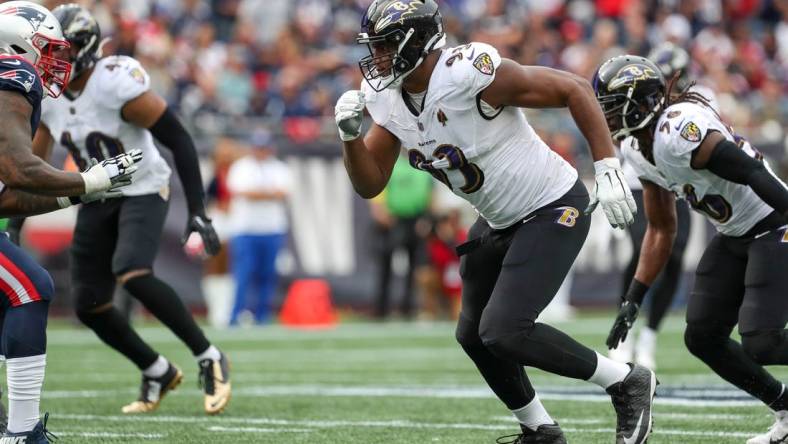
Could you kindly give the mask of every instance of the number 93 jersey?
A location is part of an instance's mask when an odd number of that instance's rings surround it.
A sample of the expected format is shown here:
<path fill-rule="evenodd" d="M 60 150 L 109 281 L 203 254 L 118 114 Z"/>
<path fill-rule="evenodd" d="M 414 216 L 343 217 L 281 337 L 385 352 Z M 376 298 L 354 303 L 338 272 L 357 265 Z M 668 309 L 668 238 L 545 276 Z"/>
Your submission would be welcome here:
<path fill-rule="evenodd" d="M 472 43 L 456 48 L 444 50 L 431 76 L 421 112 L 417 112 L 401 89 L 388 89 L 378 93 L 364 83 L 361 88 L 365 95 L 367 109 L 375 122 L 396 136 L 407 151 L 410 164 L 415 167 L 426 162 L 441 160 L 442 166 L 424 168 L 459 196 L 469 201 L 493 229 L 500 229 L 510 226 L 534 211 L 558 199 L 571 189 L 577 179 L 577 171 L 542 141 L 529 124 L 520 108 L 510 107 L 494 109 L 481 100 L 481 92 L 493 82 L 501 59 L 494 47 L 482 43 Z"/>
<path fill-rule="evenodd" d="M 749 186 L 734 183 L 719 177 L 706 169 L 693 169 L 690 164 L 693 150 L 697 149 L 708 133 L 712 131 L 718 131 L 728 140 L 736 143 L 750 156 L 765 162 L 761 155 L 744 139 L 734 134 L 731 128 L 724 124 L 714 110 L 703 105 L 687 102 L 681 102 L 668 107 L 662 114 L 657 122 L 653 151 L 656 168 L 666 182 L 668 187 L 679 196 L 685 198 L 694 209 L 706 215 L 720 233 L 729 236 L 742 236 L 774 210 L 759 198 Z"/>
<path fill-rule="evenodd" d="M 121 109 L 127 102 L 150 90 L 150 78 L 137 60 L 124 56 L 109 56 L 98 61 L 82 93 L 72 101 L 64 95 L 57 99 L 44 100 L 42 104 L 42 122 L 49 130 L 54 140 L 68 150 L 80 169 L 85 170 L 91 157 L 100 160 L 137 148 L 143 150 L 143 158 L 132 184 L 122 189 L 124 196 L 134 196 L 164 192 L 169 183 L 171 170 L 155 146 L 151 132 L 128 122 L 122 118 Z"/>

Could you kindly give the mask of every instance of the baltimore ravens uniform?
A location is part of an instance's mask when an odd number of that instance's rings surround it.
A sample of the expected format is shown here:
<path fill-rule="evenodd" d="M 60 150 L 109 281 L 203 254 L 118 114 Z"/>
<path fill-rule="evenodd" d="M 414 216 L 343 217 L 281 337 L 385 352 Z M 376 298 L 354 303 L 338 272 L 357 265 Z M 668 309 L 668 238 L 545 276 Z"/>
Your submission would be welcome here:
<path fill-rule="evenodd" d="M 403 99 L 402 89 L 387 89 L 377 93 L 364 81 L 362 87 L 367 103 L 367 109 L 377 124 L 385 128 L 400 139 L 413 167 L 423 166 L 456 194 L 470 202 L 493 229 L 506 228 L 538 209 L 556 200 L 566 193 L 577 182 L 577 172 L 538 137 L 519 108 L 490 109 L 478 96 L 492 82 L 501 59 L 496 49 L 484 43 L 472 43 L 452 49 L 444 50 L 433 72 L 421 112 L 416 112 L 408 99 Z M 448 165 L 442 168 L 429 167 L 428 162 L 443 158 Z"/>
<path fill-rule="evenodd" d="M 99 305 L 111 299 L 116 276 L 130 270 L 151 268 L 158 249 L 159 241 L 168 206 L 170 168 L 160 154 L 149 131 L 125 121 L 120 114 L 125 103 L 150 90 L 150 77 L 135 59 L 124 56 L 111 56 L 98 60 L 82 92 L 73 97 L 67 92 L 60 99 L 44 101 L 41 121 L 57 143 L 67 150 L 80 168 L 84 169 L 92 157 L 99 160 L 135 148 L 141 149 L 144 154 L 133 184 L 123 189 L 124 198 L 84 205 L 79 210 L 72 248 L 72 277 L 76 293 L 86 288 L 94 296 L 84 309 Z"/>
<path fill-rule="evenodd" d="M 133 148 L 143 150 L 143 159 L 135 176 L 134 183 L 122 189 L 124 196 L 136 196 L 155 193 L 166 193 L 171 171 L 154 144 L 152 134 L 147 130 L 127 122 L 121 117 L 120 110 L 125 103 L 139 96 L 150 89 L 150 78 L 138 61 L 128 56 L 110 56 L 98 61 L 83 91 L 75 98 L 44 101 L 42 119 L 55 141 L 68 150 L 80 169 L 84 169 L 92 157 L 100 160 Z"/>
<path fill-rule="evenodd" d="M 738 136 L 722 122 L 713 109 L 697 103 L 683 102 L 671 106 L 664 111 L 657 122 L 653 150 L 656 165 L 650 164 L 637 150 L 627 149 L 623 154 L 640 176 L 674 193 L 679 197 L 687 200 L 691 207 L 707 216 L 718 232 L 707 248 L 697 268 L 697 277 L 687 314 L 688 324 L 710 317 L 721 318 L 731 329 L 738 323 L 741 334 L 770 329 L 782 329 L 788 321 L 788 303 L 782 295 L 788 283 L 788 277 L 777 264 L 788 263 L 788 244 L 784 227 L 786 221 L 757 195 L 749 186 L 730 182 L 705 169 L 695 169 L 690 166 L 692 154 L 710 131 L 717 131 L 752 157 L 767 163 L 748 141 Z"/>
<path fill-rule="evenodd" d="M 388 89 L 377 93 L 366 84 L 362 85 L 368 111 L 375 122 L 395 135 L 401 142 L 413 167 L 425 170 L 475 207 L 480 216 L 469 232 L 470 241 L 457 249 L 462 256 L 460 270 L 463 280 L 462 311 L 456 335 L 462 345 L 496 343 L 499 339 L 519 334 L 525 326 L 533 324 L 541 311 L 552 300 L 585 240 L 590 224 L 590 217 L 582 214 L 590 199 L 574 168 L 548 147 L 533 130 L 520 109 L 513 107 L 493 109 L 481 100 L 481 92 L 494 81 L 501 58 L 494 47 L 481 43 L 471 43 L 443 51 L 435 66 L 420 112 L 403 89 Z M 589 368 L 565 369 L 558 358 L 546 353 L 521 358 L 543 369 L 567 376 L 586 379 L 593 373 L 594 353 L 589 351 Z"/>

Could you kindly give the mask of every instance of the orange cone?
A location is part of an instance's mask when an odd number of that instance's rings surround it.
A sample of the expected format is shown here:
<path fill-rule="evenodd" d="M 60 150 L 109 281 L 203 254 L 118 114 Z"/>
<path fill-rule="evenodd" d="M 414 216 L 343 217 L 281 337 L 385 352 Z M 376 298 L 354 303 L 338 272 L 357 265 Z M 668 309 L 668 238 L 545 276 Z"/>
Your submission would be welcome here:
<path fill-rule="evenodd" d="M 335 326 L 337 321 L 337 316 L 332 303 L 330 287 L 325 280 L 317 279 L 301 279 L 293 282 L 289 289 L 280 312 L 280 320 L 283 325 L 298 328 L 327 328 Z"/>

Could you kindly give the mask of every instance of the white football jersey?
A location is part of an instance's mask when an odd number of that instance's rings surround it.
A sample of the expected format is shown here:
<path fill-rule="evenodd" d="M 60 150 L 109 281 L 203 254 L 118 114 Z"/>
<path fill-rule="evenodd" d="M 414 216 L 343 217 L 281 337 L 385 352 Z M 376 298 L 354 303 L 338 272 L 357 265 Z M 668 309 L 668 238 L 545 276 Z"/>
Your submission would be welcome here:
<path fill-rule="evenodd" d="M 101 160 L 132 149 L 142 149 L 143 159 L 133 177 L 133 183 L 122 189 L 124 195 L 132 196 L 166 192 L 171 171 L 165 160 L 161 156 L 149 131 L 125 121 L 120 114 L 125 103 L 139 96 L 150 89 L 150 78 L 137 60 L 126 56 L 109 56 L 98 61 L 90 78 L 81 94 L 72 101 L 64 95 L 57 99 L 44 100 L 42 104 L 42 122 L 49 130 L 54 140 L 68 150 L 80 168 L 84 170 L 91 157 Z"/>
<path fill-rule="evenodd" d="M 521 110 L 515 107 L 506 107 L 496 110 L 480 100 L 479 94 L 494 80 L 501 58 L 494 47 L 482 43 L 472 43 L 444 50 L 431 76 L 422 111 L 416 114 L 406 103 L 401 89 L 388 89 L 377 93 L 364 82 L 362 88 L 366 98 L 367 109 L 375 122 L 396 136 L 408 154 L 411 167 L 425 161 L 445 158 L 451 162 L 451 168 L 435 169 L 430 172 L 459 196 L 470 202 L 492 228 L 499 229 L 510 226 L 534 211 L 560 198 L 573 186 L 577 179 L 577 171 L 545 144 L 530 126 Z"/>
<path fill-rule="evenodd" d="M 657 122 L 653 151 L 658 175 L 664 178 L 666 184 L 660 184 L 654 175 L 654 169 L 650 172 L 645 170 L 638 172 L 644 177 L 667 188 L 688 201 L 693 208 L 705 214 L 720 233 L 730 236 L 742 236 L 774 210 L 759 198 L 750 187 L 725 180 L 706 169 L 696 170 L 691 167 L 691 153 L 698 147 L 709 131 L 718 131 L 728 140 L 738 144 L 751 157 L 761 157 L 747 141 L 735 135 L 729 127 L 722 123 L 715 111 L 705 106 L 693 103 L 683 102 L 671 106 L 664 111 Z M 636 168 L 644 163 L 632 163 Z"/>
<path fill-rule="evenodd" d="M 622 167 L 627 183 L 632 190 L 642 190 L 642 185 L 640 182 L 638 173 L 641 169 L 634 167 L 631 162 L 639 162 L 638 158 L 646 163 L 646 169 L 654 166 L 644 158 L 638 154 L 631 155 L 637 150 L 637 141 L 632 135 L 622 140 L 619 148 L 622 155 Z M 719 106 L 716 96 L 712 90 L 707 87 L 695 84 L 689 90 L 698 93 L 705 97 L 714 110 L 719 113 Z M 624 154 L 628 151 L 631 153 L 629 157 Z M 661 186 L 663 184 L 656 183 Z"/>

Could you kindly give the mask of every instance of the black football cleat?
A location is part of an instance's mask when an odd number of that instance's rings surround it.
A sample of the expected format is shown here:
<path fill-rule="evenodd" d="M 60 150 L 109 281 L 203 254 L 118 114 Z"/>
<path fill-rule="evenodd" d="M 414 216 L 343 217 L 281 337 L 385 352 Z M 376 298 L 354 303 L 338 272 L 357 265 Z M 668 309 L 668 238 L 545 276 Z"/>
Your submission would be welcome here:
<path fill-rule="evenodd" d="M 155 411 L 159 406 L 164 396 L 170 391 L 175 389 L 182 382 L 183 374 L 180 369 L 170 363 L 168 369 L 164 375 L 158 378 L 150 378 L 143 375 L 140 392 L 138 399 L 127 405 L 122 408 L 122 413 L 129 414 L 147 413 Z"/>
<path fill-rule="evenodd" d="M 11 433 L 6 431 L 0 439 L 0 444 L 49 444 L 57 438 L 55 435 L 47 430 L 46 425 L 48 420 L 49 414 L 45 413 L 43 420 L 39 421 L 36 425 L 33 430 L 27 432 L 15 433 Z"/>
<path fill-rule="evenodd" d="M 553 424 L 544 424 L 539 426 L 536 430 L 532 430 L 521 424 L 522 433 L 513 435 L 502 436 L 496 440 L 496 444 L 568 444 L 562 431 L 557 423 Z"/>
<path fill-rule="evenodd" d="M 652 410 L 653 399 L 658 382 L 654 372 L 640 365 L 629 364 L 632 368 L 629 374 L 622 381 L 612 385 L 606 390 L 611 397 L 617 415 L 616 444 L 645 444 L 651 432 L 653 423 Z"/>

